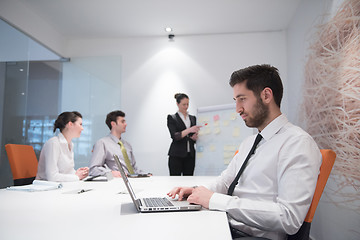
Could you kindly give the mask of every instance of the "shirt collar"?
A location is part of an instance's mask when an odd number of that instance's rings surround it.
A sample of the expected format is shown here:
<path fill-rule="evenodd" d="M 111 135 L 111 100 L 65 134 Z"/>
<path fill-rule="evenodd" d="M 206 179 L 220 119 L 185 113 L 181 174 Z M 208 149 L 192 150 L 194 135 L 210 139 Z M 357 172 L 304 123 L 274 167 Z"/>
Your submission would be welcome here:
<path fill-rule="evenodd" d="M 289 122 L 287 118 L 284 114 L 282 114 L 276 118 L 267 125 L 261 132 L 262 137 L 267 141 L 268 140 L 272 137 L 283 127 Z"/>
<path fill-rule="evenodd" d="M 185 119 L 185 117 L 183 113 L 179 111 L 176 112 L 180 115 L 178 116 L 183 117 L 181 118 Z M 189 112 L 187 110 L 187 116 L 189 116 Z"/>
<path fill-rule="evenodd" d="M 110 133 L 109 136 L 115 143 L 118 143 L 121 139 L 122 138 L 119 139 L 115 136 Z"/>
<path fill-rule="evenodd" d="M 60 143 L 65 144 L 67 145 L 68 143 L 66 139 L 62 133 L 60 132 L 58 135 L 58 136 Z M 71 149 L 73 147 L 73 143 L 71 141 L 70 146 L 71 144 Z"/>

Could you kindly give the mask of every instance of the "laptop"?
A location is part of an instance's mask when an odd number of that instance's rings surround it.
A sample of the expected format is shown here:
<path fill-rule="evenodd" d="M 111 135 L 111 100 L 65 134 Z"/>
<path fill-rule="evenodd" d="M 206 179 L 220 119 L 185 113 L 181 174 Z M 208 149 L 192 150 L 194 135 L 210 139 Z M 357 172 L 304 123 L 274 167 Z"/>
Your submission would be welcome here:
<path fill-rule="evenodd" d="M 199 210 L 203 207 L 201 205 L 191 204 L 186 201 L 176 201 L 170 200 L 166 197 L 160 198 L 162 197 L 152 198 L 136 198 L 135 194 L 127 176 L 124 171 L 117 155 L 114 155 L 115 162 L 118 166 L 120 173 L 128 191 L 135 206 L 138 212 L 160 212 L 183 211 L 192 211 Z"/>

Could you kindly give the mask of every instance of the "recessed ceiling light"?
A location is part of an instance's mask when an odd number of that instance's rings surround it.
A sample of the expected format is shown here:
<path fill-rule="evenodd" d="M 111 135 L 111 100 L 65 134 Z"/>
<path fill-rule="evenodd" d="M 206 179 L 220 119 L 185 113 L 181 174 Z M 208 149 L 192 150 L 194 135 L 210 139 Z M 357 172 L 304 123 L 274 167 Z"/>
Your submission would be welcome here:
<path fill-rule="evenodd" d="M 172 28 L 170 27 L 166 27 L 165 30 L 167 32 L 172 32 Z"/>

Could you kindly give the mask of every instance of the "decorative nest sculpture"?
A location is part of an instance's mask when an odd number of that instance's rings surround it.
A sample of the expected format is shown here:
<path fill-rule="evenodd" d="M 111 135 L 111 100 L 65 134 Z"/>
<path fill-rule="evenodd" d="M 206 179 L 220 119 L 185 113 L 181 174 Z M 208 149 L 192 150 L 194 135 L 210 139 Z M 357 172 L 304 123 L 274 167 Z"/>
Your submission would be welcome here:
<path fill-rule="evenodd" d="M 329 185 L 325 192 L 329 199 L 335 204 L 360 212 L 360 96 L 360 0 L 345 0 L 336 15 L 327 23 L 320 26 L 316 40 L 310 47 L 310 52 L 305 68 L 304 101 L 302 105 L 302 120 L 305 124 L 307 130 L 314 138 L 320 148 L 328 148 L 334 150 L 337 156 L 331 175 L 334 184 Z"/>

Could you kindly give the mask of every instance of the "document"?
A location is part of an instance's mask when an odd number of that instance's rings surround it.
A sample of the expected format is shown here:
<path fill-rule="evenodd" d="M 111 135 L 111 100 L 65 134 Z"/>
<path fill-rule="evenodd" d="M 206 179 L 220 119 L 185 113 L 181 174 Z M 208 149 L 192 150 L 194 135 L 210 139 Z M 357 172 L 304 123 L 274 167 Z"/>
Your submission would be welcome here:
<path fill-rule="evenodd" d="M 84 180 L 83 178 L 83 181 L 92 181 L 96 182 L 97 181 L 109 181 L 113 179 L 113 176 L 111 171 L 108 172 L 104 174 L 106 175 L 91 176 L 87 176 Z"/>
<path fill-rule="evenodd" d="M 137 178 L 150 177 L 150 174 L 131 174 L 127 176 L 130 178 Z"/>
<path fill-rule="evenodd" d="M 7 190 L 24 191 L 32 192 L 39 191 L 45 191 L 57 189 L 62 188 L 62 184 L 57 182 L 46 181 L 42 180 L 34 180 L 32 184 L 28 185 L 18 186 L 13 186 L 7 187 Z"/>
<path fill-rule="evenodd" d="M 83 181 L 95 181 L 93 182 L 100 181 L 108 181 L 107 177 L 105 176 L 90 176 L 86 177 Z"/>

